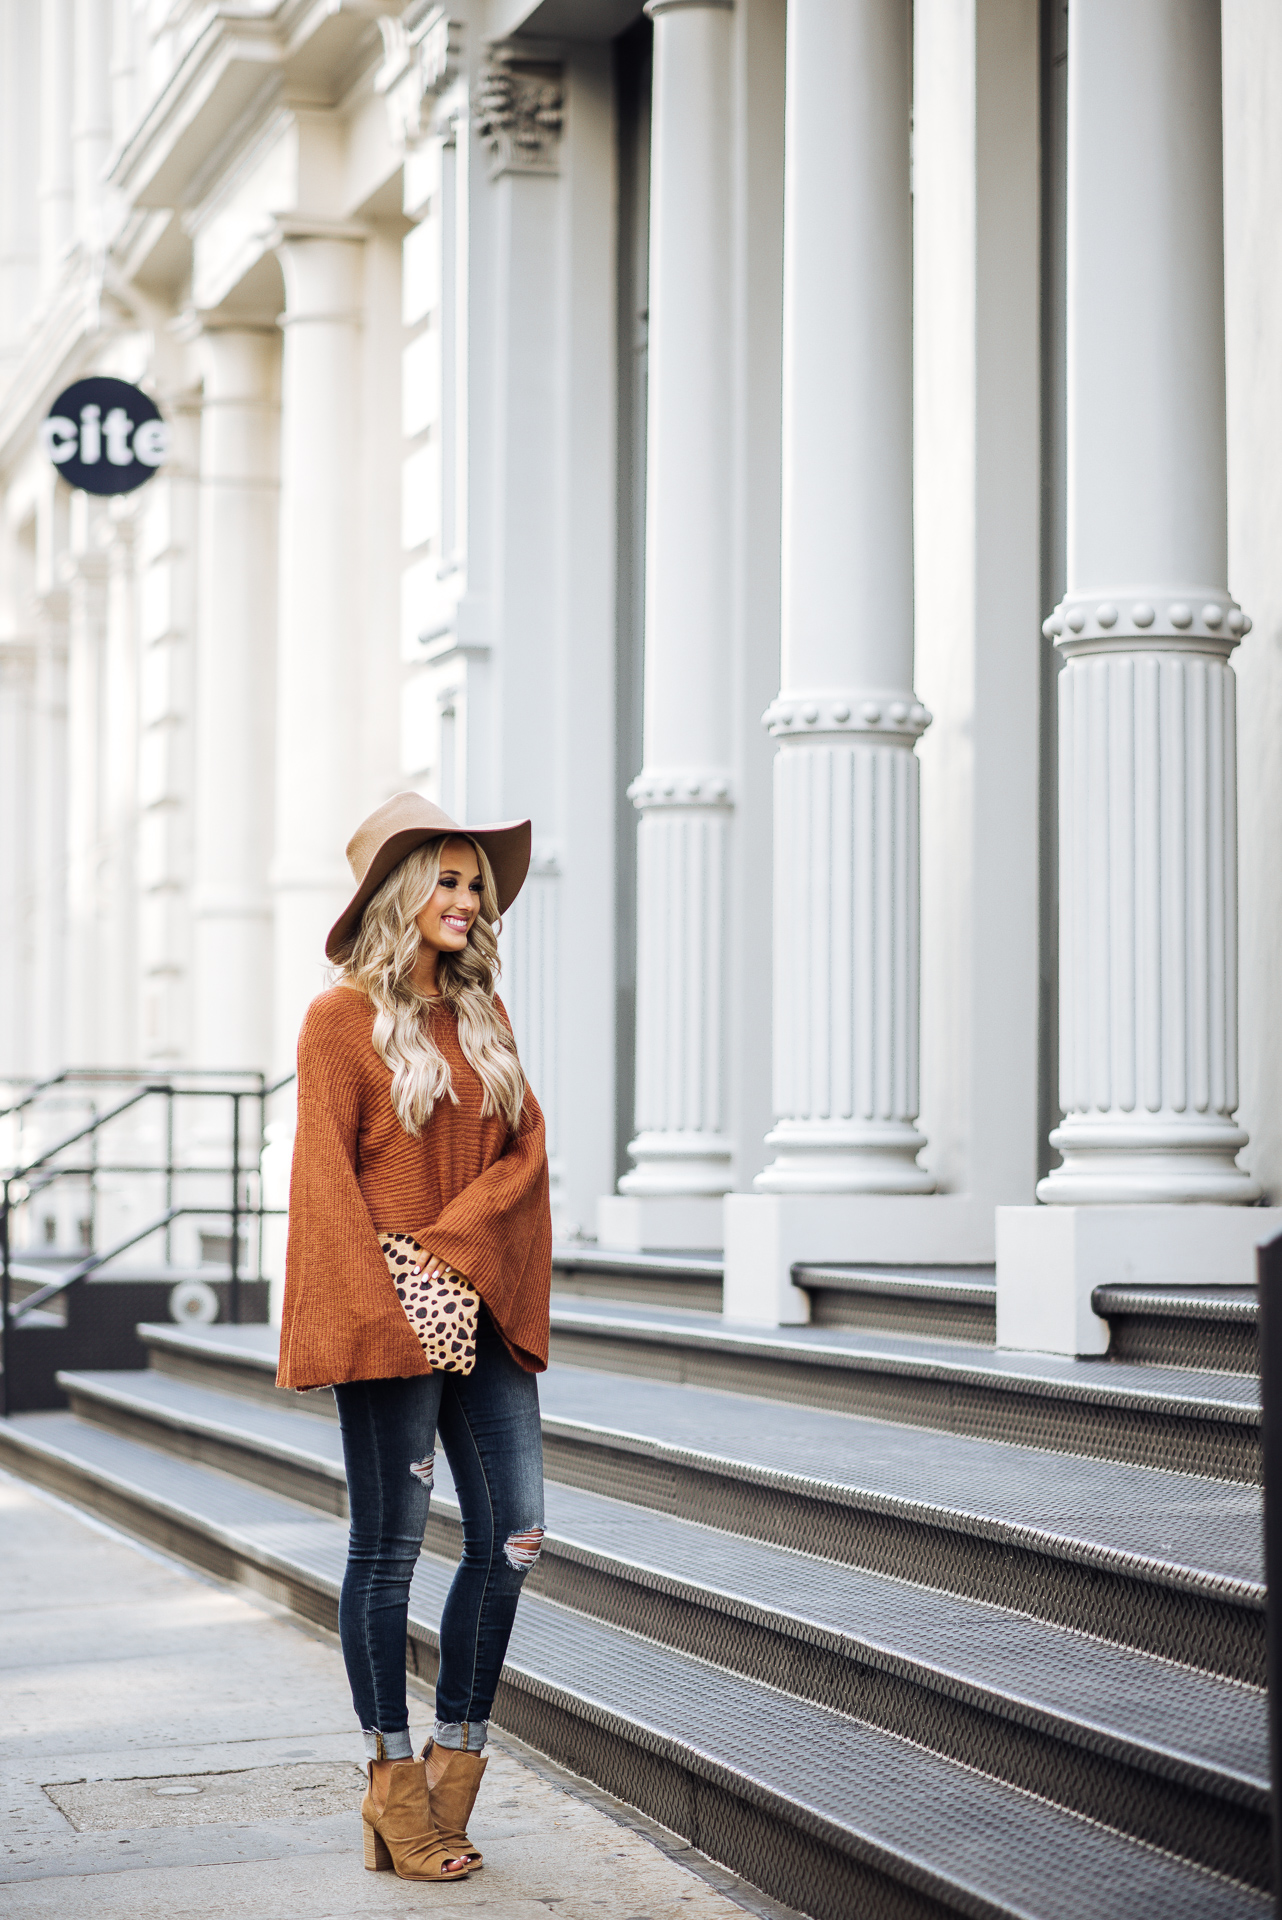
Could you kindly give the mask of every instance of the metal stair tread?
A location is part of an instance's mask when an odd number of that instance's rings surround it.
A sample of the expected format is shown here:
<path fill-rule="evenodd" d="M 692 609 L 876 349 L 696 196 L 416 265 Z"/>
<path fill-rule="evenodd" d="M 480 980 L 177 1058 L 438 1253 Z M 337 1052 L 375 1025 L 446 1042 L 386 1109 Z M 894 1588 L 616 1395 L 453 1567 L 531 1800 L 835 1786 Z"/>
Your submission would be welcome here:
<path fill-rule="evenodd" d="M 1055 1454 L 1024 1446 L 706 1388 L 554 1364 L 539 1382 L 545 1429 L 751 1478 L 760 1483 L 855 1505 L 869 1505 L 1046 1551 L 1263 1606 L 1261 1492 L 1256 1486 L 1078 1455 Z M 277 1331 L 271 1327 L 153 1328 L 139 1330 L 148 1345 L 256 1366 L 274 1378 Z"/>
<path fill-rule="evenodd" d="M 1267 1740 L 1263 1698 L 1251 1689 L 1006 1610 L 736 1535 L 550 1480 L 547 1484 L 548 1547 L 633 1576 L 706 1607 L 711 1601 L 781 1630 L 808 1629 L 802 1635 L 1012 1717 L 1171 1774 L 1261 1806 L 1268 1791 Z M 296 1414 L 151 1373 L 60 1375 L 66 1384 L 115 1406 L 299 1459 L 312 1458 L 328 1476 L 341 1476 L 341 1445 L 334 1421 L 300 1420 Z M 457 1513 L 447 1462 L 438 1451 L 434 1504 Z"/>
<path fill-rule="evenodd" d="M 1083 1456 L 1062 1454 L 729 1392 L 554 1365 L 539 1382 L 545 1430 L 602 1441 L 851 1504 L 873 1505 L 1089 1561 L 1130 1569 L 1175 1585 L 1190 1585 L 1263 1606 L 1260 1488 Z"/>
<path fill-rule="evenodd" d="M 799 1820 L 810 1832 L 931 1895 L 959 1902 L 976 1915 L 1046 1916 L 1045 1888 L 1054 1888 L 1055 1920 L 1123 1920 L 1141 1900 L 1150 1920 L 1236 1920 L 1269 1912 L 1267 1898 L 864 1724 L 581 1616 L 531 1593 L 519 1609 L 508 1662 L 509 1675 L 604 1727 L 675 1760 L 766 1810 Z M 19 1443 L 101 1476 L 280 1569 L 288 1568 L 334 1592 L 345 1552 L 345 1526 L 215 1471 L 57 1413 L 17 1416 L 11 1424 Z M 410 1620 L 433 1635 L 453 1568 L 428 1555 L 415 1575 Z"/>
<path fill-rule="evenodd" d="M 234 1324 L 218 1323 L 208 1327 L 179 1326 L 166 1323 L 139 1323 L 138 1334 L 144 1344 L 256 1367 L 274 1377 L 277 1369 L 279 1346 L 279 1328 L 268 1324 Z"/>
<path fill-rule="evenodd" d="M 802 1262 L 793 1265 L 792 1276 L 796 1286 L 952 1304 L 996 1304 L 995 1267 L 940 1266 L 895 1267 L 836 1263 Z"/>
<path fill-rule="evenodd" d="M 196 1431 L 242 1439 L 271 1454 L 301 1464 L 323 1467 L 328 1474 L 344 1479 L 340 1429 L 333 1418 L 282 1407 L 178 1379 L 153 1371 L 113 1371 L 63 1370 L 57 1380 L 68 1392 L 85 1392 L 108 1405 L 167 1424 L 180 1425 Z"/>
<path fill-rule="evenodd" d="M 588 1244 L 578 1245 L 558 1244 L 553 1247 L 552 1262 L 553 1271 L 584 1271 L 605 1274 L 713 1280 L 723 1277 L 723 1261 L 718 1255 L 701 1253 L 658 1253 L 594 1247 Z"/>
<path fill-rule="evenodd" d="M 1253 1324 L 1258 1322 L 1258 1295 L 1255 1287 L 1126 1284 L 1111 1284 L 1096 1287 L 1092 1295 L 1092 1308 L 1102 1316 L 1123 1315 L 1234 1321 Z"/>
<path fill-rule="evenodd" d="M 683 1310 L 679 1318 L 651 1309 L 600 1301 L 587 1308 L 573 1297 L 552 1295 L 552 1331 L 613 1336 L 704 1351 L 932 1378 L 1004 1391 L 1257 1426 L 1260 1417 L 1259 1382 L 1254 1376 L 1117 1362 L 1070 1359 L 1048 1354 L 996 1349 L 983 1343 L 859 1329 L 801 1326 L 760 1329 L 716 1315 Z"/>

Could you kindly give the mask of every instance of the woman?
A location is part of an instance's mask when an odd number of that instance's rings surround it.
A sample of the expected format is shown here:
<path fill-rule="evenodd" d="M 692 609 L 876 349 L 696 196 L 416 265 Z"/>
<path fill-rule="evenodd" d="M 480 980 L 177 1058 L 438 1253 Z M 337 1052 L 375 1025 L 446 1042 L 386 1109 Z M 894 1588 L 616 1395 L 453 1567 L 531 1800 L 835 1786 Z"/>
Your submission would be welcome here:
<path fill-rule="evenodd" d="M 530 857 L 530 822 L 465 830 L 416 794 L 399 794 L 363 822 L 346 850 L 358 888 L 325 943 L 339 979 L 307 1009 L 298 1046 L 298 1111 L 278 1384 L 300 1390 L 333 1385 L 341 1427 L 352 1522 L 338 1617 L 341 1645 L 366 1746 L 365 1864 L 419 1880 L 459 1879 L 483 1865 L 465 1830 L 484 1767 L 487 1724 L 524 1577 L 537 1558 L 543 1535 L 542 1452 L 536 1374 L 547 1366 L 551 1231 L 543 1116 L 524 1078 L 506 1014 L 493 989 L 499 965 L 494 927 L 523 884 Z M 463 1519 L 463 1553 L 442 1613 L 434 1736 L 417 1760 L 408 1733 L 405 1663 L 408 1594 L 426 1523 L 438 1431 L 451 1469 Z M 455 1313 L 476 1326 L 459 1334 Z"/>

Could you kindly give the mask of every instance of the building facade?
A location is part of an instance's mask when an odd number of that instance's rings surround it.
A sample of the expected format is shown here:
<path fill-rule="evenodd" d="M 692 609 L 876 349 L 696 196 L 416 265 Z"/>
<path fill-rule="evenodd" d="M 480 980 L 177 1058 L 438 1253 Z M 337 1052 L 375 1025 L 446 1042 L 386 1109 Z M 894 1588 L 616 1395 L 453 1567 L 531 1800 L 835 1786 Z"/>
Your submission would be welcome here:
<path fill-rule="evenodd" d="M 503 932 L 504 992 L 547 1121 L 558 1230 L 621 1248 L 726 1250 L 726 1312 L 769 1324 L 804 1314 L 794 1260 L 998 1266 L 999 1338 L 1080 1353 L 1099 1343 L 1089 1288 L 1104 1276 L 1241 1280 L 1282 1188 L 1282 753 L 1282 270 L 1270 238 L 1282 223 L 1282 17 L 1269 0 L 357 0 L 0 0 L 0 914 L 0 1074 L 35 1077 L 69 1064 L 289 1068 L 302 1009 L 324 983 L 322 936 L 351 888 L 342 850 L 357 820 L 395 790 L 416 786 L 461 820 L 534 819 L 532 875 Z M 57 395 L 91 373 L 143 387 L 173 429 L 168 460 L 143 488 L 112 500 L 68 488 L 39 433 Z"/>

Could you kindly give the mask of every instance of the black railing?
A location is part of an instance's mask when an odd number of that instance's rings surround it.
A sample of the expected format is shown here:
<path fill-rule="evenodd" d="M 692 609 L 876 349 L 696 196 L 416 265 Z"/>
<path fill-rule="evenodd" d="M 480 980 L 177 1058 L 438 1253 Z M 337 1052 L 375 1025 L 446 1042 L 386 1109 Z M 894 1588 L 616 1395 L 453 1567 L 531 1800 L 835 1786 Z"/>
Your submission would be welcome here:
<path fill-rule="evenodd" d="M 256 1278 L 263 1280 L 263 1221 L 286 1211 L 264 1205 L 261 1160 L 266 1141 L 267 1102 L 295 1078 L 291 1073 L 268 1085 L 263 1073 L 206 1069 L 184 1070 L 170 1080 L 135 1070 L 69 1069 L 46 1080 L 27 1084 L 23 1095 L 0 1110 L 0 1119 L 26 1112 L 48 1096 L 116 1083 L 135 1083 L 126 1097 L 55 1142 L 30 1160 L 3 1172 L 0 1202 L 0 1418 L 9 1415 L 13 1331 L 23 1318 L 88 1278 L 93 1273 L 154 1234 L 164 1232 L 168 1259 L 172 1224 L 181 1217 L 226 1218 L 229 1225 L 227 1313 L 230 1323 L 239 1324 L 241 1307 L 242 1222 L 257 1221 Z M 15 1212 L 60 1180 L 88 1179 L 92 1194 L 102 1174 L 165 1176 L 165 1207 L 157 1217 L 105 1250 L 93 1252 L 16 1303 L 12 1299 L 14 1260 L 12 1222 Z M 230 1103 L 230 1154 L 227 1166 L 194 1165 L 178 1161 L 175 1142 L 175 1106 L 180 1099 L 225 1100 Z M 107 1164 L 97 1154 L 101 1130 L 155 1097 L 166 1101 L 164 1161 L 148 1163 L 131 1160 Z M 176 1181 L 214 1177 L 230 1179 L 229 1203 L 174 1204 Z M 248 1168 L 242 1159 L 242 1108 L 248 1100 L 257 1108 L 257 1151 L 251 1164 L 257 1183 L 256 1203 L 241 1191 Z M 86 1142 L 91 1152 L 72 1165 L 60 1156 Z M 250 1085 L 208 1085 L 210 1081 L 248 1081 Z"/>

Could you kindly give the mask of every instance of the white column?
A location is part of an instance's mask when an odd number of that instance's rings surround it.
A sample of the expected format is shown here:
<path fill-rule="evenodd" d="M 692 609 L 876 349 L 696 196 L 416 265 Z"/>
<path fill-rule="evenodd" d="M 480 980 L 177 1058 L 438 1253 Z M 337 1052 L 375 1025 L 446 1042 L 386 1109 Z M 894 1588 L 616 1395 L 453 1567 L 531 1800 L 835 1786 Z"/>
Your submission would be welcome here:
<path fill-rule="evenodd" d="M 210 327 L 199 338 L 203 372 L 195 718 L 196 726 L 194 921 L 194 1052 L 201 1066 L 267 1067 L 271 1056 L 271 902 L 268 880 L 273 798 L 277 590 L 280 335 L 276 328 Z"/>
<path fill-rule="evenodd" d="M 71 1060 L 66 1045 L 67 1009 L 67 813 L 68 791 L 67 742 L 68 676 L 66 594 L 50 587 L 39 596 L 39 622 L 33 707 L 33 858 L 32 1053 L 40 1076 L 54 1073 Z"/>
<path fill-rule="evenodd" d="M 24 632 L 10 630 L 0 641 L 0 804 L 8 827 L 0 843 L 0 887 L 5 905 L 5 938 L 0 944 L 0 1074 L 38 1073 L 31 1007 L 35 937 L 35 887 L 33 819 L 36 801 L 32 759 L 36 647 Z"/>
<path fill-rule="evenodd" d="M 606 1199 L 599 1212 L 601 1237 L 650 1246 L 720 1244 L 720 1198 L 732 1184 L 733 1143 L 727 1132 L 725 962 L 728 844 L 732 820 L 730 707 L 731 376 L 731 10 L 724 0 L 648 0 L 655 27 L 651 196 L 644 768 L 631 792 L 639 811 L 636 1136 L 629 1149 L 636 1166 L 619 1184 L 632 1206 Z"/>
<path fill-rule="evenodd" d="M 74 190 L 71 131 L 73 107 L 72 0 L 41 0 L 39 85 L 40 111 L 39 184 L 40 226 L 40 288 L 46 293 L 56 281 L 60 260 L 72 237 L 74 214 Z"/>
<path fill-rule="evenodd" d="M 72 497 L 70 548 L 63 564 L 68 593 L 67 722 L 68 801 L 67 806 L 66 922 L 68 935 L 66 1046 L 68 1065 L 122 1064 L 107 1060 L 103 1048 L 103 996 L 100 966 L 103 906 L 99 852 L 103 829 L 103 658 L 106 640 L 108 560 L 100 537 L 107 521 L 103 502 L 79 492 Z"/>
<path fill-rule="evenodd" d="M 100 702 L 101 762 L 98 838 L 95 853 L 100 909 L 101 942 L 95 960 L 99 976 L 101 1056 L 109 1062 L 131 1063 L 139 1058 L 137 882 L 139 655 L 136 614 L 136 542 L 138 497 L 134 495 L 110 502 L 101 533 L 107 566 Z"/>
<path fill-rule="evenodd" d="M 30 156 L 38 146 L 38 91 L 33 85 L 33 75 L 38 72 L 40 14 L 27 0 L 0 0 L 0 369 L 17 359 L 37 295 L 39 244 L 38 210 L 29 179 Z"/>
<path fill-rule="evenodd" d="M 110 54 L 113 9 L 102 0 L 75 0 L 73 45 L 74 63 L 74 116 L 71 128 L 76 238 L 92 246 L 100 241 L 98 213 L 105 193 L 103 171 L 111 145 L 112 128 Z"/>
<path fill-rule="evenodd" d="M 997 1212 L 997 1331 L 1000 1345 L 1076 1353 L 1104 1350 L 1109 1329 L 1091 1310 L 1092 1288 L 1113 1281 L 1244 1283 L 1254 1279 L 1254 1246 L 1282 1228 L 1282 1210 L 1247 1207 L 1259 1188 L 1234 1162 L 1247 1137 L 1232 1118 L 1237 1103 L 1235 729 L 1231 651 L 1250 624 L 1226 588 L 1226 471 L 1220 38 L 1218 0 L 1075 0 L 1069 16 L 1068 396 L 1068 592 L 1046 623 L 1066 659 L 1060 678 L 1060 1097 L 1067 1119 L 1050 1137 L 1065 1162 L 1038 1186 L 1046 1206 Z"/>
<path fill-rule="evenodd" d="M 504 921 L 502 992 L 520 1049 L 523 1066 L 545 1117 L 554 1236 L 562 1238 L 576 1226 L 567 1204 L 562 1116 L 562 1059 L 565 1034 L 561 986 L 565 962 L 561 921 L 563 875 L 556 849 L 536 842 L 527 881 Z"/>
<path fill-rule="evenodd" d="M 765 719 L 780 746 L 775 771 L 774 1161 L 754 1184 L 779 1193 L 923 1193 L 934 1183 L 915 1161 L 925 1141 L 914 1125 L 918 1109 L 918 768 L 913 745 L 930 720 L 913 692 L 910 100 L 909 12 L 898 0 L 791 0 L 788 17 L 785 213 L 782 688 Z"/>
<path fill-rule="evenodd" d="M 275 903 L 273 1065 L 291 1068 L 301 1014 L 325 981 L 324 937 L 353 887 L 343 850 L 359 818 L 359 657 L 354 642 L 360 371 L 359 349 L 362 249 L 360 236 L 311 228 L 288 232 L 277 245 L 286 287 L 282 384 L 279 636 L 276 690 L 275 848 L 272 875 Z"/>
<path fill-rule="evenodd" d="M 1050 1138 L 1065 1160 L 1038 1188 L 1047 1202 L 1252 1201 L 1259 1188 L 1234 1162 L 1247 1137 L 1232 1119 L 1237 1103 L 1236 790 L 1233 649 L 1250 623 L 1228 594 L 1219 5 L 1214 0 L 1073 0 L 1069 58 L 1069 591 L 1047 623 L 1066 662 L 1060 678 L 1060 1096 L 1067 1120 Z M 1130 290 L 1125 325 L 1111 294 Z"/>

